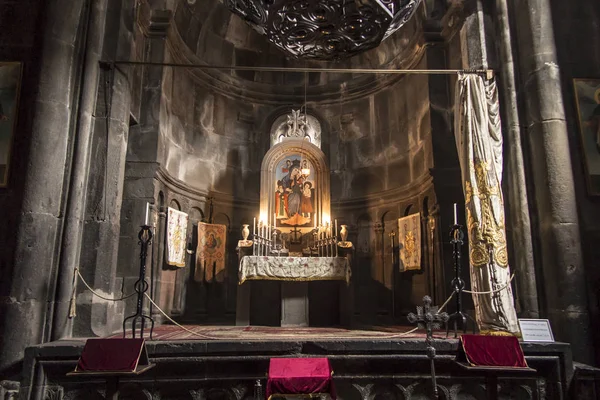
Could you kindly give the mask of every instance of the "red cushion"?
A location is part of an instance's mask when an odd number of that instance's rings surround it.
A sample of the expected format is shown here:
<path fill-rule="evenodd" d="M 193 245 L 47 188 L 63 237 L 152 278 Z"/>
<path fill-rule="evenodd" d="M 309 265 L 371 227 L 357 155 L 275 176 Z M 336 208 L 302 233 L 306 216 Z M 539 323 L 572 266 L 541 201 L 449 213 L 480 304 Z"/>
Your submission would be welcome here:
<path fill-rule="evenodd" d="M 517 338 L 513 336 L 494 336 L 472 335 L 461 335 L 461 342 L 468 361 L 472 366 L 509 367 L 517 367 L 528 368 L 521 346 Z"/>

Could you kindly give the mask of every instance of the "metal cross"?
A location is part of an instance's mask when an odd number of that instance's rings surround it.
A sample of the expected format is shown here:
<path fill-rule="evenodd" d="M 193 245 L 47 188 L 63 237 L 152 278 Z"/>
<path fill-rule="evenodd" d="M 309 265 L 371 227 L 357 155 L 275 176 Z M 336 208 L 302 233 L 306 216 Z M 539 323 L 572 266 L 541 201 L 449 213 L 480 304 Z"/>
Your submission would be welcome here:
<path fill-rule="evenodd" d="M 409 322 L 418 324 L 418 327 L 426 330 L 426 347 L 427 356 L 430 360 L 432 381 L 435 399 L 438 399 L 438 392 L 436 380 L 434 360 L 436 356 L 436 352 L 433 346 L 433 330 L 441 328 L 442 324 L 447 322 L 449 317 L 447 313 L 443 312 L 438 312 L 438 306 L 432 306 L 432 299 L 428 296 L 423 296 L 423 306 L 417 306 L 417 314 L 411 313 L 408 314 L 408 318 Z"/>
<path fill-rule="evenodd" d="M 301 243 L 302 239 L 302 235 L 300 229 L 298 229 L 297 225 L 291 230 L 290 231 L 290 242 L 296 244 Z"/>

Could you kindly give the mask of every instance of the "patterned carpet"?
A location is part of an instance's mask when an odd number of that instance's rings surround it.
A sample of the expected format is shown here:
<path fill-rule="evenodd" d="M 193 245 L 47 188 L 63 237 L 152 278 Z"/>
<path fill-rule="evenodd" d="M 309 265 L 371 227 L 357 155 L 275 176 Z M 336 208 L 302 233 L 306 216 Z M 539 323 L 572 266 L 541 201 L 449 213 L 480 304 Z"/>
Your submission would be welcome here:
<path fill-rule="evenodd" d="M 422 329 L 409 334 L 403 334 L 414 328 L 409 326 L 392 326 L 367 328 L 351 330 L 340 328 L 319 328 L 315 327 L 301 328 L 292 328 L 257 326 L 240 327 L 236 326 L 213 326 L 185 325 L 186 330 L 174 325 L 162 325 L 155 328 L 153 334 L 153 340 L 252 340 L 260 341 L 271 340 L 338 340 L 367 339 L 406 339 L 425 338 L 425 333 Z M 435 332 L 435 338 L 445 338 L 445 332 Z M 123 337 L 121 332 L 110 337 Z M 145 330 L 145 336 L 149 338 L 149 332 Z"/>

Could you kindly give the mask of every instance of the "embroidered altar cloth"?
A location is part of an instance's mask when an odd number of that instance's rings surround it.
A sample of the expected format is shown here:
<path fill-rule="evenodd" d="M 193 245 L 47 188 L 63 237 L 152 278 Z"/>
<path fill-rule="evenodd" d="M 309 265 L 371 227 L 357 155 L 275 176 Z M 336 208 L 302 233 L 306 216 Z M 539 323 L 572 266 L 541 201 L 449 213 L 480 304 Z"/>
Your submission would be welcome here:
<path fill-rule="evenodd" d="M 344 280 L 348 285 L 351 277 L 351 269 L 347 258 L 341 257 L 285 257 L 263 256 L 246 256 L 241 259 L 239 270 L 239 283 L 241 284 L 247 280 L 267 280 L 300 281 L 337 280 Z"/>

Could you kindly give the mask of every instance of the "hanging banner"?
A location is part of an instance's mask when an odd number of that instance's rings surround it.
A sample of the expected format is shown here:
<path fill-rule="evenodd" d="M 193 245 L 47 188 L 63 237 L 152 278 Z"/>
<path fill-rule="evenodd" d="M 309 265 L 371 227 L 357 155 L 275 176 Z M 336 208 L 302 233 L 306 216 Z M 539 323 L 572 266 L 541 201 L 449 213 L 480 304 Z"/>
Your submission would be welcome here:
<path fill-rule="evenodd" d="M 201 223 L 198 224 L 198 245 L 196 255 L 196 268 L 194 276 L 194 280 L 198 282 L 211 282 L 215 280 L 219 282 L 223 282 L 226 274 L 225 254 L 227 229 L 225 225 Z"/>
<path fill-rule="evenodd" d="M 411 270 L 421 270 L 421 226 L 420 213 L 417 213 L 398 219 L 399 244 L 400 262 L 400 272 L 403 272 Z"/>
<path fill-rule="evenodd" d="M 185 213 L 169 207 L 168 209 L 167 222 L 167 241 L 166 264 L 179 267 L 184 267 L 186 262 L 186 243 L 188 219 L 188 215 Z"/>
<path fill-rule="evenodd" d="M 469 242 L 469 256 L 472 290 L 481 293 L 473 296 L 477 323 L 482 334 L 517 334 L 519 329 L 510 282 L 505 226 L 504 204 L 502 190 L 503 156 L 503 145 L 497 88 L 494 80 L 485 82 L 481 76 L 470 74 L 459 76 L 456 87 L 455 128 L 456 142 L 461 168 Z"/>

